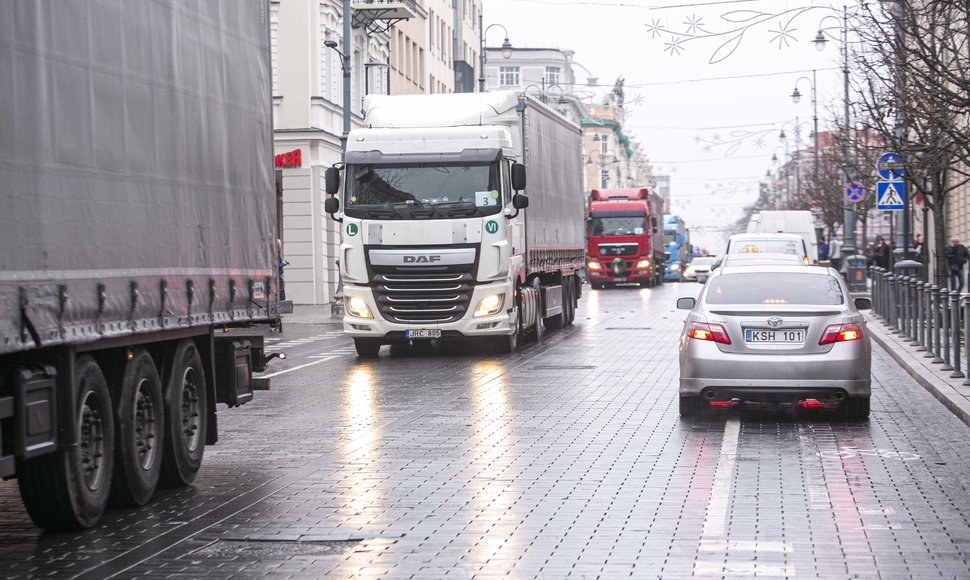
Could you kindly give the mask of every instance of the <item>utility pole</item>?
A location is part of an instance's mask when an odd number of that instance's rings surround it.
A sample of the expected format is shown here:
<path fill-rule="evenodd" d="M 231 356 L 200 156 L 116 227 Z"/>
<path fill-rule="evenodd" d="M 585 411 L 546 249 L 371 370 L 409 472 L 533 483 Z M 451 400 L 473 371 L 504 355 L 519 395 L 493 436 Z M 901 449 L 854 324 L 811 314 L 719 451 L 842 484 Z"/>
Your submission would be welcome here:
<path fill-rule="evenodd" d="M 348 137 L 351 129 L 351 107 L 352 103 L 351 90 L 352 22 L 351 0 L 343 0 L 343 45 L 342 49 L 343 81 L 343 130 L 340 138 L 342 159 L 345 155 Z"/>

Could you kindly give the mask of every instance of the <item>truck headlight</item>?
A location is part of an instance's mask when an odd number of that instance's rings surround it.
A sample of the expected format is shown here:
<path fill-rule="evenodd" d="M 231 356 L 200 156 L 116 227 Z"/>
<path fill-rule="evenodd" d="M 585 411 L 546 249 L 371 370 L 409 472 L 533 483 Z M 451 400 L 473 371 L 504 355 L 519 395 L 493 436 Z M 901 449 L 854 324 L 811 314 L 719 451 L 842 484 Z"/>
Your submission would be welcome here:
<path fill-rule="evenodd" d="M 680 269 L 680 265 L 675 263 L 676 264 L 671 264 L 669 268 L 672 271 L 677 271 Z"/>
<path fill-rule="evenodd" d="M 369 319 L 374 317 L 366 303 L 362 298 L 355 296 L 345 298 L 346 311 L 355 317 Z"/>
<path fill-rule="evenodd" d="M 598 271 L 602 270 L 602 267 L 600 263 L 595 261 L 590 261 L 588 265 L 588 269 L 592 271 Z"/>
<path fill-rule="evenodd" d="M 652 269 L 652 264 L 650 260 L 640 260 L 637 264 L 637 268 L 642 269 Z"/>
<path fill-rule="evenodd" d="M 487 297 L 481 300 L 474 313 L 474 317 L 480 317 L 494 314 L 500 311 L 504 303 L 504 294 L 495 294 Z"/>

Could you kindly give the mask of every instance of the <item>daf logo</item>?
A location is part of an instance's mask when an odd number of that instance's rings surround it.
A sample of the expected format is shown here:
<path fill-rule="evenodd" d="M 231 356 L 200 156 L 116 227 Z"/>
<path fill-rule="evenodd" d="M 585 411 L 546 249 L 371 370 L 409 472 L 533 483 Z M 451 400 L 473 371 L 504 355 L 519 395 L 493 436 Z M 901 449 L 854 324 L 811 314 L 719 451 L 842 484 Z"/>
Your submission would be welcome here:
<path fill-rule="evenodd" d="M 433 263 L 442 261 L 440 255 L 419 255 L 415 256 L 409 255 L 404 255 L 403 258 L 403 262 L 408 264 L 413 263 Z"/>
<path fill-rule="evenodd" d="M 781 326 L 783 322 L 782 318 L 778 316 L 771 316 L 767 319 L 767 323 L 769 327 L 776 328 Z"/>

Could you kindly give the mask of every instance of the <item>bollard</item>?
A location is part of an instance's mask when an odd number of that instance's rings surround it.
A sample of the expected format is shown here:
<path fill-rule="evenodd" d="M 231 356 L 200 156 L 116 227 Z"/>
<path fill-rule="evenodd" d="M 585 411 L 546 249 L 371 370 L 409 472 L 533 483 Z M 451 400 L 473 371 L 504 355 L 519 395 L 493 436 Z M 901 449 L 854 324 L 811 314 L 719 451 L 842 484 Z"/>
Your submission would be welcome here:
<path fill-rule="evenodd" d="M 961 293 L 955 290 L 950 293 L 951 309 L 951 326 L 953 354 L 952 359 L 954 370 L 950 377 L 953 378 L 964 378 L 965 376 L 961 369 L 961 347 L 960 334 L 961 330 L 960 317 L 960 309 Z"/>
<path fill-rule="evenodd" d="M 925 322 L 925 341 L 926 353 L 923 358 L 931 358 L 934 356 L 933 349 L 933 323 L 932 308 L 933 286 L 931 283 L 927 282 L 924 287 L 924 308 L 922 316 Z"/>
<path fill-rule="evenodd" d="M 934 332 L 934 357 L 932 362 L 936 364 L 940 364 L 944 362 L 941 356 L 941 338 L 940 334 L 941 330 L 941 308 L 940 304 L 942 295 L 945 290 L 934 284 L 932 287 L 933 295 L 933 312 L 932 312 Z"/>
<path fill-rule="evenodd" d="M 901 337 L 908 337 L 908 277 L 904 276 L 900 276 L 899 281 L 900 305 L 900 325 Z"/>
<path fill-rule="evenodd" d="M 898 281 L 894 274 L 889 273 L 889 279 L 890 285 L 888 295 L 890 302 L 890 326 L 892 333 L 899 334 L 898 323 L 898 302 L 899 304 Z"/>
<path fill-rule="evenodd" d="M 943 343 L 942 347 L 943 365 L 940 370 L 954 370 L 950 363 L 950 325 L 951 319 L 949 310 L 950 310 L 949 292 L 945 287 L 941 293 L 941 305 L 942 335 Z"/>
<path fill-rule="evenodd" d="M 970 308 L 970 294 L 963 295 L 964 321 L 964 340 L 967 341 L 970 336 L 970 315 L 968 315 L 969 311 L 966 309 Z M 969 375 L 963 383 L 964 386 L 970 386 L 970 377 Z M 970 362 L 968 362 L 968 372 L 970 372 Z M 968 354 L 970 354 L 970 347 L 968 347 Z"/>
<path fill-rule="evenodd" d="M 925 289 L 926 283 L 920 280 L 914 283 L 915 291 L 915 296 L 914 321 L 916 328 L 914 344 L 918 345 L 917 346 L 916 352 L 922 352 L 926 350 L 925 345 L 925 318 L 923 314 L 925 310 L 924 301 Z"/>
<path fill-rule="evenodd" d="M 904 314 L 905 318 L 904 327 L 904 336 L 912 341 L 915 335 L 912 314 L 913 310 L 912 305 L 914 278 L 907 276 L 904 283 L 905 293 L 905 305 Z"/>
<path fill-rule="evenodd" d="M 872 286 L 871 287 L 873 310 L 876 315 L 882 317 L 879 300 L 880 292 L 880 281 L 879 268 L 875 266 L 870 266 L 870 278 Z"/>
<path fill-rule="evenodd" d="M 883 274 L 884 282 L 883 303 L 884 301 L 885 319 L 891 331 L 894 327 L 894 321 L 892 316 L 894 305 L 893 299 L 894 285 L 891 273 L 887 272 Z"/>

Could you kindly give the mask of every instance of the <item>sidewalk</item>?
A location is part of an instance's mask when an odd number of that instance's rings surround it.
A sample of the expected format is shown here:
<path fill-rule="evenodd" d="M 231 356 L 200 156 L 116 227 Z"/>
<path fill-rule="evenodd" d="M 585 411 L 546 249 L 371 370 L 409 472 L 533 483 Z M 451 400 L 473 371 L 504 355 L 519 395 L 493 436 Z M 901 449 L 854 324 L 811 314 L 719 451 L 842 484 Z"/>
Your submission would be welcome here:
<path fill-rule="evenodd" d="M 342 318 L 332 318 L 331 304 L 325 305 L 293 305 L 293 313 L 286 313 L 282 315 L 284 326 L 288 324 L 317 324 L 342 325 Z"/>
<path fill-rule="evenodd" d="M 872 338 L 881 346 L 921 385 L 932 394 L 963 422 L 970 427 L 970 386 L 963 386 L 964 378 L 950 378 L 952 371 L 941 370 L 942 364 L 934 364 L 931 357 L 925 357 L 926 351 L 917 351 L 917 346 L 910 344 L 910 340 L 898 334 L 894 334 L 882 320 L 871 311 L 864 311 Z M 961 370 L 967 374 L 967 360 L 961 356 Z"/>

